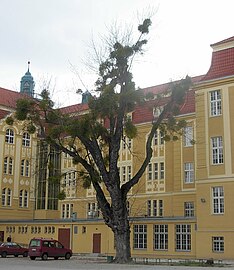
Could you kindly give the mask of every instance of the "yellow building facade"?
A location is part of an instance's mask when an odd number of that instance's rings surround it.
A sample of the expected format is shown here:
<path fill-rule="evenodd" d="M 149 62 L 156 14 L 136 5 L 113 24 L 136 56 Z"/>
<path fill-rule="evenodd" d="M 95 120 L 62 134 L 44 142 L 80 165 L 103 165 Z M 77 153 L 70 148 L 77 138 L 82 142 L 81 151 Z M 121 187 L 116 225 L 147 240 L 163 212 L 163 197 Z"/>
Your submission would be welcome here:
<path fill-rule="evenodd" d="M 157 132 L 152 143 L 153 155 L 147 169 L 137 185 L 132 188 L 128 195 L 129 217 L 131 228 L 131 238 L 132 256 L 150 257 L 154 258 L 233 259 L 231 244 L 234 240 L 234 211 L 232 207 L 234 187 L 234 106 L 234 37 L 212 45 L 213 52 L 211 66 L 207 74 L 192 78 L 193 85 L 186 97 L 178 118 L 188 121 L 183 136 L 177 141 L 165 142 L 161 133 Z M 39 138 L 26 132 L 23 123 L 8 124 L 7 118 L 14 109 L 14 105 L 6 107 L 6 102 L 0 105 L 0 146 L 3 150 L 0 157 L 1 163 L 0 171 L 1 183 L 0 232 L 3 241 L 10 234 L 15 242 L 27 244 L 32 237 L 50 237 L 58 239 L 66 245 L 71 247 L 74 253 L 97 253 L 114 255 L 115 251 L 112 232 L 103 222 L 96 200 L 94 188 L 84 189 L 77 173 L 78 167 L 72 163 L 72 158 L 62 153 L 55 153 L 50 149 L 41 145 Z M 118 166 L 122 184 L 132 177 L 143 161 L 145 154 L 145 144 L 152 122 L 153 116 L 158 113 L 153 107 L 143 105 L 130 114 L 138 129 L 138 136 L 132 140 L 127 139 L 122 143 Z M 40 161 L 45 153 L 55 162 L 58 173 L 62 175 L 62 187 L 67 197 L 59 202 L 51 191 L 57 190 L 47 180 L 51 172 L 48 170 L 42 173 Z M 82 104 L 67 107 L 68 113 L 85 113 L 88 107 Z M 169 84 L 142 89 L 155 94 L 166 90 Z M 10 91 L 17 101 L 19 93 Z M 6 95 L 6 90 L 0 88 L 0 92 Z M 12 133 L 8 130 L 13 130 L 14 137 L 12 142 Z M 30 143 L 24 141 L 30 138 Z"/>

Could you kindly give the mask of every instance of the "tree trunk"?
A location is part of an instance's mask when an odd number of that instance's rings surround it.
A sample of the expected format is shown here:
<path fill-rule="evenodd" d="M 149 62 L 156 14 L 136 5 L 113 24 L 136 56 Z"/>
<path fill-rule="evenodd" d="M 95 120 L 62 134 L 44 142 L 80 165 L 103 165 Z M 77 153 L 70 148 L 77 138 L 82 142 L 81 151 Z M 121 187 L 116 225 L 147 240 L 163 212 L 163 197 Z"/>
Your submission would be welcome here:
<path fill-rule="evenodd" d="M 130 238 L 130 228 L 128 219 L 124 220 L 123 218 L 121 221 L 122 224 L 118 224 L 121 225 L 113 231 L 114 233 L 114 237 L 116 252 L 116 256 L 114 262 L 119 263 L 127 263 L 131 261 L 131 257 Z"/>

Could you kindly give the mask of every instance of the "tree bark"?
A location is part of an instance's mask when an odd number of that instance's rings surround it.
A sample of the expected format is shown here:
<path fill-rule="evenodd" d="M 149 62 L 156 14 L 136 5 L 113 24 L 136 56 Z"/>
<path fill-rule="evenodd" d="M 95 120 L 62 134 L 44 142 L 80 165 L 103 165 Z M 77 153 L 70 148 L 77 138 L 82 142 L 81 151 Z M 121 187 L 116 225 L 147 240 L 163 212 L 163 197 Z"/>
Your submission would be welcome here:
<path fill-rule="evenodd" d="M 114 240 L 116 251 L 116 256 L 114 260 L 115 263 L 127 263 L 131 261 L 131 257 L 130 238 L 130 228 L 128 219 L 122 219 L 120 222 L 118 227 L 113 230 L 114 234 Z"/>

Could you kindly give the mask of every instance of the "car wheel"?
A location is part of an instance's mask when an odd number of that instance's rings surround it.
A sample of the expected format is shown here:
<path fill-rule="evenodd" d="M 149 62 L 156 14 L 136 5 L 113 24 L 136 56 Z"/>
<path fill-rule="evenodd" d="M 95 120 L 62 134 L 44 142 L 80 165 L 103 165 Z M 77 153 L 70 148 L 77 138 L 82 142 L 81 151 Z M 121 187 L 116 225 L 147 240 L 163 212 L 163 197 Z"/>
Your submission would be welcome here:
<path fill-rule="evenodd" d="M 65 259 L 68 260 L 70 259 L 71 255 L 70 253 L 66 253 L 65 255 Z"/>
<path fill-rule="evenodd" d="M 43 261 L 44 260 L 47 260 L 48 256 L 48 254 L 47 253 L 43 253 L 41 257 Z"/>
<path fill-rule="evenodd" d="M 33 256 L 30 256 L 31 261 L 32 260 L 35 260 L 37 258 Z"/>
<path fill-rule="evenodd" d="M 7 254 L 6 250 L 5 252 L 4 250 L 1 255 L 3 258 L 6 258 Z"/>
<path fill-rule="evenodd" d="M 27 257 L 28 256 L 28 252 L 24 252 L 23 255 L 23 257 Z"/>

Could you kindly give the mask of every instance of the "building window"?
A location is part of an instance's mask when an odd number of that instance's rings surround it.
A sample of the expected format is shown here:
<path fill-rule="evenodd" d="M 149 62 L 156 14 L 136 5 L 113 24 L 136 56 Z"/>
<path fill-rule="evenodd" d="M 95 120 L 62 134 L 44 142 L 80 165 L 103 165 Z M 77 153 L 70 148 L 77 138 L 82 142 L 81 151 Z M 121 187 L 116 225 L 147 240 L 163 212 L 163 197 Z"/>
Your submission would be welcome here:
<path fill-rule="evenodd" d="M 223 164 L 223 141 L 221 136 L 217 137 L 215 137 L 211 138 L 212 154 L 212 164 Z"/>
<path fill-rule="evenodd" d="M 184 213 L 185 217 L 194 217 L 194 202 L 185 202 L 184 205 Z"/>
<path fill-rule="evenodd" d="M 160 179 L 164 179 L 164 162 L 160 162 Z"/>
<path fill-rule="evenodd" d="M 149 163 L 148 168 L 148 181 L 155 180 L 164 179 L 165 177 L 165 169 L 164 162 L 159 162 L 161 163 L 154 162 L 156 163 Z"/>
<path fill-rule="evenodd" d="M 164 132 L 162 131 L 159 132 L 160 136 L 160 145 L 163 145 L 164 143 Z"/>
<path fill-rule="evenodd" d="M 158 163 L 154 163 L 154 178 L 155 180 L 158 179 L 159 175 L 158 168 Z"/>
<path fill-rule="evenodd" d="M 89 218 L 95 218 L 99 217 L 99 210 L 98 203 L 92 202 L 93 203 L 88 203 L 87 216 Z"/>
<path fill-rule="evenodd" d="M 192 126 L 188 126 L 184 128 L 184 146 L 187 147 L 194 145 L 192 144 L 193 138 L 193 130 Z"/>
<path fill-rule="evenodd" d="M 221 95 L 221 91 L 219 90 L 214 90 L 216 91 L 211 91 L 210 94 L 210 112 L 211 116 L 217 116 L 221 115 L 222 111 L 222 106 Z"/>
<path fill-rule="evenodd" d="M 12 193 L 11 189 L 8 188 L 4 188 L 2 191 L 2 206 L 11 206 Z"/>
<path fill-rule="evenodd" d="M 24 134 L 23 132 L 22 145 L 26 147 L 30 147 L 30 137 L 29 133 L 25 132 Z"/>
<path fill-rule="evenodd" d="M 29 177 L 29 161 L 27 160 L 22 160 L 21 163 L 21 176 L 24 176 Z"/>
<path fill-rule="evenodd" d="M 152 179 L 152 163 L 149 163 L 148 166 L 148 180 L 151 181 Z"/>
<path fill-rule="evenodd" d="M 191 251 L 191 225 L 187 224 L 180 224 L 176 225 L 176 251 Z"/>
<path fill-rule="evenodd" d="M 7 129 L 6 131 L 5 142 L 11 144 L 15 143 L 14 142 L 14 131 L 11 129 Z"/>
<path fill-rule="evenodd" d="M 216 214 L 223 214 L 224 212 L 224 191 L 223 187 L 214 187 L 212 188 L 213 200 L 213 213 Z"/>
<path fill-rule="evenodd" d="M 22 208 L 24 207 L 25 208 L 29 207 L 28 206 L 28 191 L 26 190 L 20 190 L 19 201 L 19 207 Z"/>
<path fill-rule="evenodd" d="M 132 146 L 132 139 L 125 136 L 124 135 L 122 142 L 122 150 L 128 149 L 131 150 Z"/>
<path fill-rule="evenodd" d="M 3 167 L 4 174 L 8 174 L 12 175 L 13 173 L 13 161 L 11 157 L 5 157 L 4 160 L 4 169 Z"/>
<path fill-rule="evenodd" d="M 128 176 L 127 180 L 130 181 L 132 176 L 131 171 L 131 166 L 127 166 L 127 172 Z"/>
<path fill-rule="evenodd" d="M 164 132 L 159 130 L 157 130 L 154 135 L 153 140 L 153 144 L 156 145 L 163 145 L 164 143 Z"/>
<path fill-rule="evenodd" d="M 168 248 L 168 225 L 163 225 L 164 224 L 160 225 L 154 225 L 154 249 L 157 250 L 167 250 Z"/>
<path fill-rule="evenodd" d="M 62 212 L 61 210 L 62 217 L 63 219 L 67 219 L 72 218 L 73 214 L 73 204 L 69 204 L 69 203 L 67 204 L 62 204 Z"/>
<path fill-rule="evenodd" d="M 224 237 L 216 236 L 217 237 L 212 237 L 212 251 L 215 252 L 224 252 Z"/>
<path fill-rule="evenodd" d="M 122 182 L 125 183 L 126 181 L 126 168 L 124 165 L 122 168 Z"/>
<path fill-rule="evenodd" d="M 194 181 L 194 164 L 192 163 L 184 163 L 184 182 L 187 183 L 193 183 Z"/>
<path fill-rule="evenodd" d="M 146 249 L 147 247 L 147 225 L 134 225 L 134 230 L 133 241 L 134 241 L 133 245 L 134 249 Z"/>
<path fill-rule="evenodd" d="M 148 200 L 147 203 L 147 215 L 149 216 L 162 217 L 163 215 L 163 200 Z"/>

